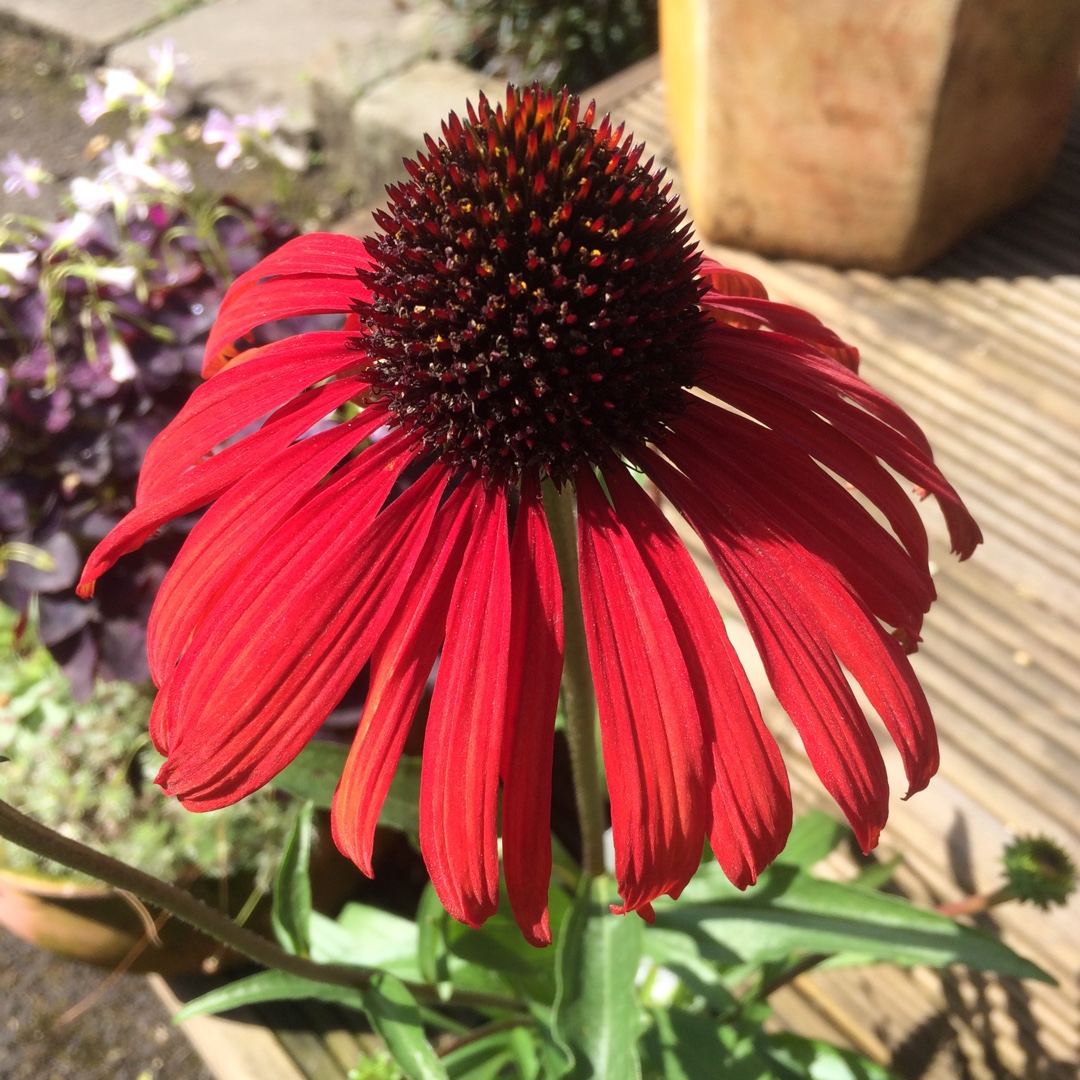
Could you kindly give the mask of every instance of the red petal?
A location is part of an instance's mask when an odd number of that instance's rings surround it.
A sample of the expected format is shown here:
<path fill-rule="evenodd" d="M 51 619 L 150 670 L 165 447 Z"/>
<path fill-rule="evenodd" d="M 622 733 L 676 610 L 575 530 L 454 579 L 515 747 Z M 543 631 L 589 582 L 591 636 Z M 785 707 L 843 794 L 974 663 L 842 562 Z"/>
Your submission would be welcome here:
<path fill-rule="evenodd" d="M 679 461 L 675 449 L 693 443 L 697 455 L 703 455 L 715 473 L 727 476 L 799 545 L 815 552 L 834 566 L 879 617 L 894 627 L 902 627 L 917 641 L 923 617 L 936 595 L 927 564 L 917 564 L 897 541 L 854 498 L 811 459 L 776 434 L 751 421 L 691 396 L 684 414 L 678 421 L 676 434 L 659 445 L 663 451 L 670 442 L 672 461 L 691 475 L 700 475 L 697 464 L 692 469 Z"/>
<path fill-rule="evenodd" d="M 258 557 L 268 543 L 273 544 L 272 534 L 300 506 L 343 458 L 385 420 L 386 409 L 374 406 L 345 424 L 302 441 L 262 463 L 253 477 L 227 491 L 194 527 L 159 589 L 148 625 L 147 645 L 151 674 L 159 686 L 178 663 L 193 634 L 234 579 L 243 575 L 250 560 Z M 395 479 L 412 455 L 403 452 L 401 435 L 388 437 L 359 456 L 350 467 L 366 469 L 372 478 L 365 520 L 352 519 L 352 528 L 363 528 L 380 508 Z"/>
<path fill-rule="evenodd" d="M 516 923 L 533 945 L 551 944 L 547 904 L 552 862 L 550 814 L 554 733 L 563 664 L 563 630 L 562 593 L 559 570 L 536 480 L 523 481 L 511 550 L 512 613 L 506 719 L 502 756 L 503 797 L 502 806 L 503 863 L 508 895 Z"/>
<path fill-rule="evenodd" d="M 168 734 L 168 758 L 157 780 L 169 794 L 178 795 L 189 809 L 209 810 L 231 803 L 261 786 L 288 764 L 315 732 L 369 658 L 406 587 L 429 530 L 447 476 L 443 469 L 431 468 L 363 530 L 351 529 L 351 510 L 370 498 L 362 474 L 354 472 L 322 489 L 277 535 L 276 546 L 219 600 L 212 620 L 203 624 L 155 702 L 155 728 Z"/>
<path fill-rule="evenodd" d="M 717 492 L 715 504 L 702 487 L 689 481 L 648 449 L 637 454 L 646 470 L 701 537 L 739 607 L 756 644 L 777 697 L 797 727 L 816 773 L 849 819 L 864 850 L 873 847 L 888 814 L 888 782 L 882 758 L 871 731 L 831 649 L 825 646 L 815 607 L 807 595 L 807 582 L 821 569 L 812 562 L 786 559 L 787 544 L 742 504 L 734 487 L 707 480 L 708 490 Z"/>
<path fill-rule="evenodd" d="M 829 573 L 827 567 L 819 566 L 817 570 L 801 577 L 808 601 L 817 605 L 818 621 L 829 645 L 861 686 L 889 732 L 901 755 L 909 785 L 905 798 L 926 787 L 939 765 L 938 740 L 929 705 L 907 657 L 898 642 L 883 630 L 863 604 Z"/>
<path fill-rule="evenodd" d="M 858 370 L 859 351 L 844 341 L 816 317 L 802 309 L 769 300 L 766 289 L 758 279 L 720 264 L 706 257 L 701 262 L 698 274 L 711 285 L 702 298 L 702 305 L 730 325 L 753 329 L 765 328 L 771 331 L 790 335 L 817 347 L 854 372 Z"/>
<path fill-rule="evenodd" d="M 242 366 L 222 373 L 197 388 L 171 423 L 161 432 L 149 447 L 140 473 L 137 500 L 142 503 L 169 493 L 177 479 L 201 458 L 249 424 L 265 416 L 306 389 L 350 367 L 366 363 L 366 357 L 350 345 L 351 338 L 340 332 L 326 331 L 290 338 L 252 351 L 254 357 Z"/>
<path fill-rule="evenodd" d="M 722 385 L 713 386 L 708 373 L 715 369 L 722 377 L 725 368 L 777 395 L 782 395 L 820 414 L 895 470 L 938 498 L 949 529 L 954 550 L 962 559 L 968 557 L 983 537 L 959 496 L 935 466 L 929 445 L 921 429 L 900 407 L 836 361 L 785 335 L 759 333 L 715 326 L 706 333 L 705 374 L 700 387 L 722 398 Z"/>
<path fill-rule="evenodd" d="M 670 441 L 670 459 L 688 475 L 723 475 L 738 488 L 743 505 L 782 542 L 783 559 L 795 568 L 788 580 L 802 592 L 801 605 L 814 612 L 821 635 L 867 693 L 900 750 L 909 782 L 909 794 L 925 787 L 939 765 L 936 733 L 925 697 L 898 642 L 883 630 L 874 615 L 882 616 L 872 600 L 883 606 L 875 576 L 889 584 L 888 566 L 881 563 L 877 545 L 864 556 L 871 574 L 860 573 L 858 550 L 849 558 L 829 558 L 844 553 L 837 545 L 812 542 L 831 526 L 835 539 L 843 540 L 844 507 L 829 499 L 813 475 L 805 476 L 798 462 L 775 456 L 775 447 L 754 437 L 764 429 L 730 414 L 723 414 L 743 428 L 728 450 L 711 458 L 700 453 L 701 444 L 711 439 L 699 405 L 710 412 L 719 411 L 703 403 L 691 403 Z M 810 544 L 804 544 L 808 527 L 813 533 Z M 711 435 L 718 436 L 721 428 L 714 426 Z M 844 497 L 831 481 L 825 482 Z"/>
<path fill-rule="evenodd" d="M 436 892 L 449 914 L 475 928 L 497 910 L 499 873 L 497 826 L 500 752 L 506 702 L 508 649 L 511 617 L 510 568 L 506 496 L 502 487 L 487 484 L 476 474 L 461 481 L 471 493 L 471 538 L 454 591 L 425 737 L 420 792 L 420 845 Z"/>
<path fill-rule="evenodd" d="M 662 894 L 679 895 L 700 864 L 708 810 L 701 720 L 681 648 L 654 582 L 623 522 L 618 519 L 589 468 L 580 468 L 575 479 L 578 509 L 579 572 L 587 643 L 597 697 L 604 758 L 611 802 L 617 877 L 625 911 L 638 909 Z"/>
<path fill-rule="evenodd" d="M 754 882 L 762 869 L 783 849 L 792 821 L 792 806 L 785 768 L 776 742 L 762 720 L 755 696 L 726 633 L 720 614 L 695 564 L 670 523 L 620 464 L 603 470 L 618 518 L 627 526 L 662 598 L 690 675 L 703 725 L 703 737 L 712 774 L 706 777 L 712 796 L 710 841 L 720 866 L 734 883 L 743 889 Z"/>
<path fill-rule="evenodd" d="M 332 826 L 336 845 L 368 875 L 372 876 L 372 854 L 376 824 L 420 701 L 445 635 L 447 613 L 469 535 L 471 504 L 464 498 L 467 488 L 459 487 L 439 511 L 414 575 L 383 638 L 372 655 L 370 684 L 363 712 L 333 804 Z"/>
<path fill-rule="evenodd" d="M 232 347 L 258 325 L 290 317 L 324 313 L 349 312 L 356 302 L 370 301 L 370 290 L 362 285 L 356 271 L 370 268 L 374 263 L 362 242 L 349 236 L 316 233 L 299 237 L 289 242 L 238 278 L 226 293 L 205 349 L 203 374 L 209 378 L 232 358 Z"/>
<path fill-rule="evenodd" d="M 210 502 L 237 481 L 249 475 L 324 417 L 363 389 L 364 385 L 350 380 L 340 380 L 303 394 L 268 420 L 258 431 L 177 476 L 152 499 L 137 500 L 136 507 L 124 517 L 91 554 L 84 567 L 78 590 L 83 597 L 92 595 L 94 582 L 123 555 L 138 548 L 163 524 Z"/>
<path fill-rule="evenodd" d="M 728 298 L 756 297 L 768 301 L 767 289 L 759 279 L 743 271 L 722 264 L 707 256 L 702 256 L 698 267 L 698 276 L 709 284 L 709 290 L 705 295 L 705 302 L 711 304 L 719 304 Z"/>
<path fill-rule="evenodd" d="M 722 356 L 718 356 L 710 371 L 710 391 L 728 404 L 762 422 L 776 433 L 814 458 L 865 495 L 879 508 L 898 538 L 919 566 L 925 566 L 928 559 L 928 544 L 924 525 L 916 507 L 909 495 L 872 454 L 852 438 L 805 407 L 773 390 L 751 382 L 724 367 Z"/>

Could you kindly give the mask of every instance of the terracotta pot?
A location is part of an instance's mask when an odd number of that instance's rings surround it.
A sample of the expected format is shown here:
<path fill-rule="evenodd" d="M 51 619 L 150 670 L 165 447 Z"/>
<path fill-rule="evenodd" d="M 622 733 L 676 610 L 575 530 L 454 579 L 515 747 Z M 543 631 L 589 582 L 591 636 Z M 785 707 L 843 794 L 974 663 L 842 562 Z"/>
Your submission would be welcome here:
<path fill-rule="evenodd" d="M 661 52 L 671 126 L 688 200 L 699 230 L 707 239 L 770 253 L 893 272 L 910 270 L 940 254 L 976 226 L 1034 193 L 1045 180 L 1064 135 L 1080 62 L 1080 4 L 1075 0 L 661 0 Z"/>
<path fill-rule="evenodd" d="M 68 957 L 111 968 L 123 963 L 135 947 L 145 942 L 145 926 L 133 905 L 109 887 L 60 881 L 0 868 L 0 925 L 29 942 Z M 176 975 L 200 973 L 209 957 L 215 956 L 215 971 L 247 961 L 233 952 L 219 950 L 217 942 L 177 919 L 169 918 L 160 929 L 161 947 L 146 943 L 126 970 Z M 333 847 L 327 831 L 326 840 L 314 850 L 310 867 L 315 908 L 327 914 L 335 914 L 357 886 L 359 871 Z M 212 906 L 223 907 L 219 881 L 203 879 L 194 882 L 187 890 Z M 251 893 L 251 881 L 229 879 L 228 908 L 235 915 Z M 250 928 L 271 937 L 269 897 L 263 899 L 245 924 Z M 148 908 L 151 918 L 157 918 L 159 910 Z"/>

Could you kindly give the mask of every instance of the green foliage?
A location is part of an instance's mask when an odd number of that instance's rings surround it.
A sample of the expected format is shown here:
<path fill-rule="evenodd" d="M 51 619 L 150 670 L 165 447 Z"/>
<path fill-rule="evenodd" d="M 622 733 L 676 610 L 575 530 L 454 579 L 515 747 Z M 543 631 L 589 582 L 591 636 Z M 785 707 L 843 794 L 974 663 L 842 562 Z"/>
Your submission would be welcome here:
<path fill-rule="evenodd" d="M 162 761 L 148 741 L 147 722 L 152 702 L 152 688 L 119 681 L 98 681 L 88 702 L 75 702 L 66 676 L 45 649 L 37 645 L 29 631 L 18 644 L 14 640 L 15 613 L 0 605 L 0 756 L 10 759 L 0 766 L 0 796 L 45 825 L 165 880 L 180 881 L 190 877 L 255 874 L 257 888 L 269 887 L 293 814 L 281 798 L 263 791 L 235 806 L 203 814 L 192 813 L 161 793 L 152 781 Z M 0 865 L 16 870 L 72 878 L 74 872 L 42 860 L 14 844 L 0 843 Z"/>
<path fill-rule="evenodd" d="M 275 935 L 284 948 L 292 954 L 307 957 L 310 953 L 310 927 L 312 912 L 312 892 L 308 872 L 313 834 L 312 803 L 305 803 L 301 807 L 283 852 L 273 894 L 272 923 Z"/>
<path fill-rule="evenodd" d="M 436 1080 L 712 1080 L 897 1080 L 878 1063 L 818 1041 L 765 1031 L 769 994 L 800 971 L 819 963 L 957 964 L 1042 980 L 1045 974 L 994 939 L 869 887 L 866 880 L 886 881 L 892 868 L 877 869 L 849 884 L 823 880 L 811 870 L 845 838 L 847 832 L 823 814 L 802 817 L 783 856 L 746 893 L 733 888 L 710 858 L 678 901 L 657 902 L 655 925 L 608 912 L 619 899 L 612 879 L 579 877 L 576 894 L 556 883 L 549 892 L 554 948 L 536 949 L 526 943 L 510 917 L 505 897 L 498 913 L 476 930 L 449 918 L 429 887 L 413 921 L 363 904 L 348 904 L 335 921 L 307 910 L 303 897 L 301 842 L 292 846 L 279 879 L 279 941 L 293 952 L 304 938 L 313 960 L 355 966 L 371 975 L 363 989 L 344 988 L 272 971 L 249 977 L 186 1005 L 180 1018 L 268 1000 L 312 997 L 360 1010 L 383 1040 L 387 1054 L 355 1070 L 353 1080 Z M 298 926 L 307 912 L 307 936 Z"/>
<path fill-rule="evenodd" d="M 554 1036 L 571 1061 L 570 1069 L 561 1074 L 572 1080 L 603 1077 L 613 1080 L 633 1080 L 639 1070 L 637 1042 L 640 1026 L 635 980 L 642 953 L 643 925 L 637 917 L 613 919 L 609 907 L 619 899 L 613 880 L 604 877 L 595 879 L 582 878 L 576 903 L 566 922 L 557 949 L 558 997 L 554 1012 Z"/>
<path fill-rule="evenodd" d="M 318 808 L 329 810 L 337 784 L 348 756 L 349 747 L 339 743 L 312 741 L 303 748 L 300 753 L 272 782 L 272 786 L 299 798 L 311 801 Z M 404 755 L 400 760 L 380 814 L 379 824 L 416 836 L 419 832 L 418 805 L 420 778 L 420 758 Z"/>
<path fill-rule="evenodd" d="M 462 58 L 465 62 L 520 84 L 535 81 L 554 86 L 566 85 L 570 90 L 583 91 L 596 82 L 653 53 L 657 47 L 657 0 L 589 0 L 573 3 L 562 0 L 451 0 L 451 7 L 462 15 L 470 40 Z"/>

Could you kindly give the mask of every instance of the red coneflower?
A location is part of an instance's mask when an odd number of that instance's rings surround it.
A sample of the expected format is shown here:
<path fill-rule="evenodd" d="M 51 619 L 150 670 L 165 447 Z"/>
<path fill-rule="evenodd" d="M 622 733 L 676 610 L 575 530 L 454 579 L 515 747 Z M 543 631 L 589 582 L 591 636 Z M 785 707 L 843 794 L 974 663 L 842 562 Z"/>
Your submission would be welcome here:
<path fill-rule="evenodd" d="M 374 240 L 315 234 L 291 242 L 232 285 L 207 345 L 204 384 L 148 451 L 135 507 L 90 557 L 80 588 L 88 594 L 96 578 L 170 519 L 213 501 L 162 585 L 149 630 L 150 668 L 159 687 L 150 733 L 166 759 L 159 783 L 198 811 L 230 804 L 267 782 L 299 752 L 369 661 L 370 691 L 333 809 L 336 843 L 370 874 L 373 830 L 425 684 L 439 658 L 424 743 L 420 813 L 422 850 L 437 892 L 451 915 L 477 926 L 497 909 L 500 805 L 506 886 L 517 922 L 532 942 L 546 942 L 552 743 L 564 658 L 563 605 L 581 612 L 598 707 L 622 909 L 644 913 L 659 894 L 677 895 L 697 869 L 706 836 L 726 874 L 743 887 L 783 848 L 792 812 L 783 764 L 704 582 L 672 526 L 630 473 L 644 473 L 699 534 L 734 597 L 818 774 L 869 849 L 887 817 L 887 782 L 881 755 L 843 670 L 859 682 L 900 748 L 911 791 L 923 788 L 938 765 L 933 721 L 900 642 L 912 646 L 934 595 L 921 519 L 890 468 L 940 500 L 957 554 L 968 557 L 981 535 L 908 415 L 856 377 L 857 353 L 806 312 L 770 302 L 758 281 L 700 256 L 674 199 L 631 140 L 569 95 L 533 88 L 452 116 L 391 195 Z M 236 352 L 253 328 L 272 320 L 337 311 L 345 326 Z M 576 503 L 577 551 L 557 551 L 548 524 Z M 351 418 L 311 435 L 312 427 L 348 404 Z M 222 442 L 264 417 L 259 429 L 213 454 Z"/>

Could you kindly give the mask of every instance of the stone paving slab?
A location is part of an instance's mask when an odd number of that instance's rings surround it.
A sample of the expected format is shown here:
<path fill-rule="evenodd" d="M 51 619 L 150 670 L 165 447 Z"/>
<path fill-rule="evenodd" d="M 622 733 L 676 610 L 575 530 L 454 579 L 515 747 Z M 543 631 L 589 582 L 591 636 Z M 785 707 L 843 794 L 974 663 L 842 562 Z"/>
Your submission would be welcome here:
<path fill-rule="evenodd" d="M 352 190 L 354 204 L 361 207 L 385 203 L 385 186 L 407 177 L 401 159 L 414 156 L 423 146 L 426 132 L 438 137 L 440 126 L 452 110 L 463 116 L 467 99 L 475 104 L 481 91 L 498 101 L 505 94 L 505 81 L 487 78 L 450 60 L 434 60 L 417 62 L 409 69 L 383 82 L 352 103 L 316 83 L 316 123 L 325 140 L 327 163 L 335 182 Z"/>
<path fill-rule="evenodd" d="M 256 106 L 285 106 L 287 126 L 297 131 L 312 127 L 311 82 L 314 76 L 344 99 L 355 98 L 371 87 L 449 44 L 443 6 L 419 0 L 325 0 L 309 4 L 298 0 L 217 0 L 167 21 L 148 34 L 126 42 L 109 52 L 109 63 L 139 69 L 147 64 L 148 48 L 172 39 L 179 53 L 190 59 L 198 99 L 233 112 L 248 112 Z"/>
<path fill-rule="evenodd" d="M 117 42 L 130 38 L 163 18 L 168 6 L 163 0 L 152 2 L 145 0 L 1 0 L 0 16 L 10 16 L 17 22 L 63 39 L 90 53 L 103 50 Z"/>

